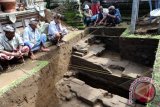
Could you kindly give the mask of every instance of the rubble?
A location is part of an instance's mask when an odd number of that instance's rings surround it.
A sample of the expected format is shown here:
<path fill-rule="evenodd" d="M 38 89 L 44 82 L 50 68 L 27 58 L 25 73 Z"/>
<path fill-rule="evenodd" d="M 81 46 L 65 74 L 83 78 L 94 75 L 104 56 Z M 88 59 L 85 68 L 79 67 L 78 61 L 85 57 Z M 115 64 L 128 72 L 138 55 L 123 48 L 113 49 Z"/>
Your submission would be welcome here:
<path fill-rule="evenodd" d="M 61 100 L 69 101 L 76 98 L 77 99 L 91 106 L 96 107 L 101 107 L 105 106 L 114 107 L 126 107 L 128 105 L 127 102 L 128 100 L 124 98 L 117 95 L 114 95 L 105 90 L 101 89 L 94 88 L 86 84 L 85 82 L 80 80 L 76 78 L 71 76 L 71 77 L 60 80 L 56 85 L 57 93 L 57 97 L 58 95 Z M 70 74 L 69 72 L 68 74 Z"/>

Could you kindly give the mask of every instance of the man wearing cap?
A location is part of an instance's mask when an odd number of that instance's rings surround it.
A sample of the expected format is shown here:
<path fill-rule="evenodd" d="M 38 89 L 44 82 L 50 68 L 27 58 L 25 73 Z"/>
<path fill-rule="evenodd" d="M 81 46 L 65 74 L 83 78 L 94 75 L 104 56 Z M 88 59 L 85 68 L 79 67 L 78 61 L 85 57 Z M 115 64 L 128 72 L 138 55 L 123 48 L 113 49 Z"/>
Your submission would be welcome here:
<path fill-rule="evenodd" d="M 64 44 L 63 38 L 64 36 L 68 34 L 68 33 L 67 29 L 63 26 L 62 27 L 61 22 L 62 16 L 60 14 L 56 14 L 54 17 L 54 20 L 51 21 L 49 25 L 48 32 L 49 36 L 48 37 L 49 40 L 53 42 L 58 46 L 60 46 L 63 42 Z"/>
<path fill-rule="evenodd" d="M 50 50 L 46 48 L 45 45 L 47 38 L 45 34 L 40 34 L 40 33 L 37 28 L 38 21 L 35 20 L 37 19 L 31 19 L 28 26 L 26 27 L 23 34 L 23 38 L 25 46 L 28 46 L 30 50 L 29 55 L 30 53 L 30 58 L 32 59 L 36 59 L 36 58 L 33 53 L 33 52 L 38 50 L 41 49 L 41 50 L 47 52 L 45 51 L 49 51 Z"/>
<path fill-rule="evenodd" d="M 29 52 L 29 49 L 26 45 L 25 47 L 21 37 L 16 33 L 15 34 L 15 30 L 12 26 L 8 25 L 3 28 L 3 29 L 5 33 L 0 35 L 0 58 L 1 62 L 7 62 L 7 64 L 9 60 L 18 59 L 22 59 L 23 61 L 23 55 Z"/>
<path fill-rule="evenodd" d="M 87 27 L 88 26 L 92 23 L 94 23 L 97 19 L 98 15 L 97 14 L 93 16 L 92 11 L 91 11 L 89 6 L 86 4 L 84 8 L 84 23 Z"/>

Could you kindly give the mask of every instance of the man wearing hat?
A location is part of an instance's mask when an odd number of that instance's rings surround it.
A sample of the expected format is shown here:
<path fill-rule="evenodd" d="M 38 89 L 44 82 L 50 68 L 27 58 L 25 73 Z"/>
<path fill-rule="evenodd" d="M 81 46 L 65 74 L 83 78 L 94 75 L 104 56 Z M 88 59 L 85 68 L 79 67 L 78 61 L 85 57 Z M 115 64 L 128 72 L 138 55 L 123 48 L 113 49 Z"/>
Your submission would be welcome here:
<path fill-rule="evenodd" d="M 61 22 L 62 16 L 60 14 L 56 14 L 54 17 L 54 20 L 51 21 L 49 25 L 48 32 L 49 36 L 48 37 L 49 40 L 53 42 L 58 46 L 59 46 L 63 43 L 65 42 L 62 40 L 64 36 L 68 34 L 68 33 L 67 29 L 63 26 L 62 26 Z"/>
<path fill-rule="evenodd" d="M 26 45 L 25 47 L 21 37 L 16 33 L 15 34 L 15 30 L 12 26 L 8 25 L 3 28 L 4 34 L 1 33 L 0 38 L 0 58 L 1 62 L 5 62 L 3 63 L 2 63 L 3 65 L 6 61 L 8 64 L 8 61 L 15 59 L 22 59 L 23 61 L 23 55 L 29 52 L 29 49 Z"/>
<path fill-rule="evenodd" d="M 36 59 L 36 58 L 33 53 L 33 52 L 38 50 L 41 49 L 41 50 L 47 52 L 45 51 L 49 51 L 50 50 L 46 48 L 45 45 L 47 38 L 45 34 L 40 34 L 40 33 L 37 28 L 38 21 L 35 19 L 31 19 L 28 26 L 26 27 L 23 34 L 23 38 L 25 46 L 28 46 L 30 50 L 29 54 L 31 59 Z"/>

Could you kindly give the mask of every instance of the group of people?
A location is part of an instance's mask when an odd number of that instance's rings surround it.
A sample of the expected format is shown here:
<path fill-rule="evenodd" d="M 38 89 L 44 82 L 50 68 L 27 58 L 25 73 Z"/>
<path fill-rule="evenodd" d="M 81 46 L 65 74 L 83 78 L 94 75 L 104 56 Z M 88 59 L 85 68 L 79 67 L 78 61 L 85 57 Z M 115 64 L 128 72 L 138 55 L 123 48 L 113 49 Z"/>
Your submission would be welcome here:
<path fill-rule="evenodd" d="M 26 55 L 30 57 L 30 58 L 34 60 L 36 58 L 33 52 L 40 50 L 46 52 L 50 51 L 51 50 L 47 48 L 46 49 L 45 44 L 47 40 L 48 39 L 54 43 L 56 43 L 57 46 L 59 46 L 65 42 L 62 38 L 68 33 L 67 29 L 61 25 L 61 15 L 57 14 L 56 14 L 53 19 L 50 23 L 48 29 L 48 36 L 45 35 L 47 34 L 41 34 L 37 28 L 38 22 L 36 19 L 30 19 L 30 21 L 26 28 L 25 28 L 22 36 L 21 36 L 16 33 L 16 29 L 12 26 L 11 25 L 7 25 L 4 27 L 3 28 L 4 33 L 1 33 L 0 36 L 0 63 L 2 67 L 7 66 L 8 66 L 9 63 L 13 61 L 15 62 L 16 61 L 24 62 L 24 55 Z"/>
<path fill-rule="evenodd" d="M 120 12 L 118 8 L 115 8 L 115 6 L 111 6 L 107 8 L 102 8 L 104 7 L 100 6 L 100 2 L 97 0 L 91 0 L 95 2 L 91 3 L 94 5 L 90 7 L 92 8 L 90 9 L 89 5 L 86 4 L 84 7 L 84 23 L 86 26 L 95 25 L 93 26 L 99 25 L 114 26 L 116 26 L 117 23 L 118 25 L 121 21 L 121 16 Z"/>

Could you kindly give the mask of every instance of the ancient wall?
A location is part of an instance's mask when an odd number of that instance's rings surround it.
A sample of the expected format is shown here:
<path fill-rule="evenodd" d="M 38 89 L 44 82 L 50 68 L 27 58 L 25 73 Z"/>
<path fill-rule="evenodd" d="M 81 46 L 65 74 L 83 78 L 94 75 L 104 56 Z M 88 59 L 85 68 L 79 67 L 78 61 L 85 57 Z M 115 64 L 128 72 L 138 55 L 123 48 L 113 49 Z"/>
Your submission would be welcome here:
<path fill-rule="evenodd" d="M 158 44 L 159 40 L 155 39 L 146 39 L 130 38 L 121 38 L 120 41 L 120 53 L 122 58 L 130 60 L 144 65 L 150 66 L 152 67 L 154 63 L 156 51 L 157 51 Z"/>

